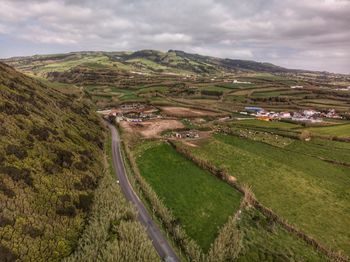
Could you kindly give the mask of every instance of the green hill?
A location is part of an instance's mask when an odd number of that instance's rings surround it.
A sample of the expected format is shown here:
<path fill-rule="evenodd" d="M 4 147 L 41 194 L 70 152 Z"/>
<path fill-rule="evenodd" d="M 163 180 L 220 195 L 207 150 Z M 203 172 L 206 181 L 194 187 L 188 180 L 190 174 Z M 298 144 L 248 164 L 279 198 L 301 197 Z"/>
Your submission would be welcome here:
<path fill-rule="evenodd" d="M 98 118 L 90 111 L 90 105 L 80 101 L 75 97 L 70 97 L 48 88 L 40 83 L 17 72 L 4 64 L 0 64 L 0 199 L 1 207 L 0 216 L 0 257 L 34 257 L 40 254 L 44 257 L 58 258 L 70 253 L 83 227 L 85 218 L 92 200 L 92 192 L 96 188 L 98 180 L 101 176 L 101 167 L 97 160 L 103 149 L 103 129 Z"/>
<path fill-rule="evenodd" d="M 132 260 L 136 257 L 141 258 L 137 252 L 141 252 L 143 261 L 156 261 L 157 256 L 141 225 L 136 220 L 135 212 L 127 203 L 115 181 L 110 175 L 104 175 L 104 138 L 105 132 L 98 116 L 93 112 L 90 104 L 77 95 L 66 95 L 18 72 L 6 65 L 0 63 L 0 237 L 0 261 L 58 261 L 72 254 L 70 261 L 88 261 L 85 259 L 100 256 L 104 262 L 109 256 Z M 136 230 L 140 231 L 132 238 L 122 236 Z M 120 238 L 113 237 L 114 234 L 120 234 Z"/>
<path fill-rule="evenodd" d="M 290 70 L 270 64 L 244 60 L 225 59 L 186 53 L 182 51 L 172 50 L 165 52 L 150 50 L 142 50 L 134 52 L 75 52 L 66 54 L 46 55 L 37 55 L 29 57 L 22 57 L 6 59 L 5 62 L 23 71 L 43 76 L 57 77 L 61 73 L 72 70 L 83 69 L 102 70 L 118 72 L 138 72 L 154 74 L 164 73 L 179 74 L 216 74 L 242 72 L 267 72 L 271 73 L 286 72 L 292 72 L 295 70 Z"/>

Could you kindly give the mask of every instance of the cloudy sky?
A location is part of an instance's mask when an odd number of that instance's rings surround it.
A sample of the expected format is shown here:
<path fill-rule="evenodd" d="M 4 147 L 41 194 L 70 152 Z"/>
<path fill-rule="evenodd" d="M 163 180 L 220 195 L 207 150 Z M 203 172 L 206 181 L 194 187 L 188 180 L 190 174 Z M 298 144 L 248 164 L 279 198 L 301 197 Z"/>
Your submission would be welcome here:
<path fill-rule="evenodd" d="M 71 51 L 94 50 L 116 51 L 123 50 L 155 49 L 162 50 L 175 49 L 213 56 L 254 60 L 273 63 L 290 68 L 300 68 L 345 73 L 350 73 L 350 0 L 224 0 L 220 1 L 208 0 L 62 0 L 0 0 L 0 57 L 67 52 Z"/>

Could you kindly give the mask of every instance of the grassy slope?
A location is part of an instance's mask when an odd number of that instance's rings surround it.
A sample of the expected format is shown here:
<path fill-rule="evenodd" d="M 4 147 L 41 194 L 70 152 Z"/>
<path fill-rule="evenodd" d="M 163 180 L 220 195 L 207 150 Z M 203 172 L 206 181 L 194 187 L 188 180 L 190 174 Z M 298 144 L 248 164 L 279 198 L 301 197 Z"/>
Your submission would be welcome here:
<path fill-rule="evenodd" d="M 91 201 L 92 194 L 98 179 L 102 175 L 100 162 L 103 144 L 103 129 L 97 116 L 93 113 L 89 104 L 79 100 L 74 96 L 68 96 L 47 87 L 39 82 L 24 76 L 0 63 L 0 186 L 0 201 L 1 205 L 0 218 L 0 257 L 11 255 L 20 259 L 57 260 L 69 254 L 76 245 L 80 233 L 83 228 L 85 220 Z"/>
<path fill-rule="evenodd" d="M 348 255 L 350 251 L 348 244 L 350 240 L 350 214 L 349 209 L 350 198 L 348 187 L 350 181 L 349 168 L 335 166 L 324 162 L 315 158 L 277 148 L 263 143 L 227 136 L 219 135 L 199 148 L 190 148 L 199 156 L 209 160 L 215 165 L 227 168 L 240 182 L 247 183 L 252 186 L 253 191 L 261 202 L 272 209 L 280 215 L 318 239 L 336 249 L 344 250 Z"/>
<path fill-rule="evenodd" d="M 241 198 L 240 194 L 227 185 L 198 167 L 174 151 L 170 145 L 163 143 L 149 142 L 138 149 L 137 158 L 137 162 L 142 174 L 164 202 L 173 212 L 190 237 L 197 241 L 206 252 L 217 235 L 218 230 L 226 221 L 237 209 Z"/>

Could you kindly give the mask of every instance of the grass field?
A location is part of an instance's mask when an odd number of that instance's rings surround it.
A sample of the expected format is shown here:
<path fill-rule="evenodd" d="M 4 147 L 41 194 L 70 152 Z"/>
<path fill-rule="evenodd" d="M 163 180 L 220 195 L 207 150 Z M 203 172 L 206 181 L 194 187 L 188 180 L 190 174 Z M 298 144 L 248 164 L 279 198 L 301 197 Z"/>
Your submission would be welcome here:
<path fill-rule="evenodd" d="M 164 202 L 166 206 L 172 210 L 174 214 L 189 236 L 195 240 L 206 252 L 209 249 L 210 245 L 216 237 L 218 230 L 237 209 L 240 203 L 241 195 L 231 187 L 197 166 L 180 155 L 168 144 L 160 142 L 148 142 L 139 147 L 136 154 L 138 156 L 136 160 L 142 174 L 158 195 Z"/>
<path fill-rule="evenodd" d="M 297 238 L 286 231 L 280 226 L 274 223 L 259 212 L 253 209 L 243 210 L 241 218 L 238 225 L 244 235 L 243 242 L 243 247 L 237 261 L 241 262 L 262 261 L 328 261 L 324 256 L 318 253 L 310 246 L 303 241 Z"/>
<path fill-rule="evenodd" d="M 255 119 L 248 119 L 246 120 L 242 120 L 235 122 L 236 124 L 243 125 L 258 127 L 270 128 L 287 129 L 291 129 L 300 127 L 301 126 L 293 123 L 282 122 L 278 121 L 263 121 Z"/>
<path fill-rule="evenodd" d="M 343 137 L 350 137 L 350 124 L 345 124 L 343 125 L 337 125 L 333 126 L 321 127 L 308 128 L 308 130 L 315 134 L 332 136 Z"/>
<path fill-rule="evenodd" d="M 307 143 L 299 140 L 292 140 L 294 141 L 285 147 L 285 148 L 292 151 L 310 155 L 317 157 L 321 157 L 326 159 L 344 163 L 350 163 L 350 143 L 332 141 L 317 139 L 313 139 Z"/>
<path fill-rule="evenodd" d="M 252 186 L 252 190 L 260 201 L 268 207 L 272 208 L 275 212 L 320 241 L 327 244 L 337 250 L 342 250 L 350 255 L 350 197 L 349 189 L 350 179 L 350 169 L 330 164 L 316 158 L 251 140 L 226 135 L 215 135 L 214 139 L 209 140 L 200 147 L 187 147 L 201 158 L 206 159 L 216 166 L 225 168 L 242 183 L 246 183 Z"/>

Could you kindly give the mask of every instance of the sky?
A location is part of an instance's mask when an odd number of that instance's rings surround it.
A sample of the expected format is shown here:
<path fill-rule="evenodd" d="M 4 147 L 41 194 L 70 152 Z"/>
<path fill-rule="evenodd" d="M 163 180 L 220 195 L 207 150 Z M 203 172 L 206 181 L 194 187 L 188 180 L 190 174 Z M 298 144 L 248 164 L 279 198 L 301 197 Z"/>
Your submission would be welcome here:
<path fill-rule="evenodd" d="M 269 62 L 286 67 L 350 74 L 350 0 L 224 0 L 220 1 L 208 0 L 52 0 L 0 0 L 0 57 L 7 57 L 40 54 L 62 53 L 74 51 L 129 51 L 145 49 L 152 49 L 166 51 L 170 49 L 182 50 L 188 52 L 225 58 L 253 60 L 263 62 Z"/>

